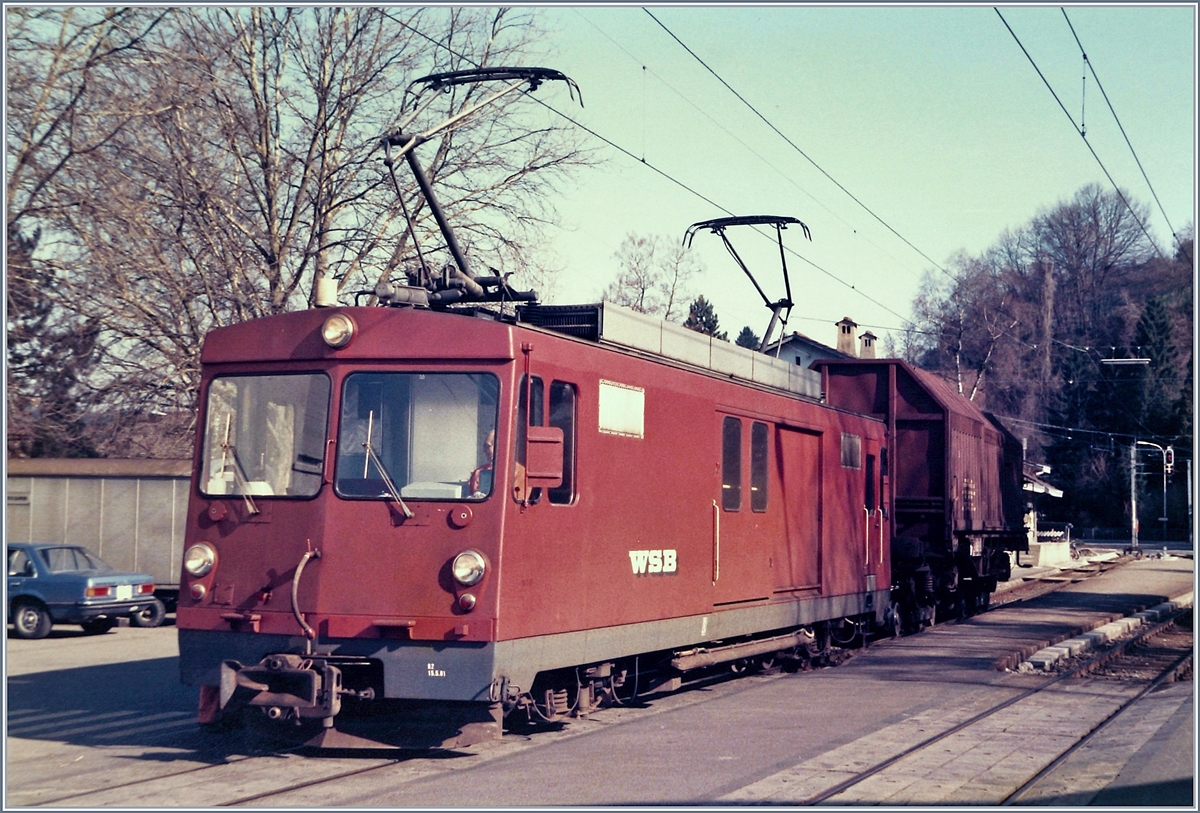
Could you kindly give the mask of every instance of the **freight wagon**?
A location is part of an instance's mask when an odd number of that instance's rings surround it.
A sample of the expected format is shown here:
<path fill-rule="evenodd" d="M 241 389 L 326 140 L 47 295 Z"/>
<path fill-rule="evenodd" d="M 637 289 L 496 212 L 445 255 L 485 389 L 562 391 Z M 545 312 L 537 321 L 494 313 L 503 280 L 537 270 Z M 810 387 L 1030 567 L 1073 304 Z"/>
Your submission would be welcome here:
<path fill-rule="evenodd" d="M 1024 526 L 1023 445 L 994 417 L 985 412 L 937 376 L 898 359 L 820 359 L 811 366 L 821 374 L 822 388 L 828 403 L 886 421 L 890 443 L 891 473 L 887 503 L 894 507 L 888 519 L 893 542 L 894 596 L 902 622 L 911 631 L 942 618 L 962 617 L 986 609 L 998 582 L 1011 578 L 1010 552 L 1028 551 L 1028 535 Z"/>

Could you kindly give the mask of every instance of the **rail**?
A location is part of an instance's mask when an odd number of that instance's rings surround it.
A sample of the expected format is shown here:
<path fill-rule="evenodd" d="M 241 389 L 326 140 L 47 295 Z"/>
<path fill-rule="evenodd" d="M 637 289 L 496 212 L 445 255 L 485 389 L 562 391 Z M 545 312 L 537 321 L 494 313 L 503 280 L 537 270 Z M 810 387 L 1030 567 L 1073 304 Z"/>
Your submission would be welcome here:
<path fill-rule="evenodd" d="M 828 800 L 880 773 L 904 759 L 920 752 L 1010 707 L 1044 691 L 1059 682 L 1086 670 L 1091 669 L 1123 652 L 1128 645 L 1154 635 L 1183 616 L 1192 612 L 1191 607 L 1175 611 L 1168 619 L 1129 638 L 1040 684 L 991 707 L 944 731 L 940 732 L 845 780 L 800 803 L 804 806 L 817 804 Z M 1151 686 L 1128 701 L 1084 737 L 1090 738 L 1119 714 L 1150 691 Z M 1009 803 L 1032 787 L 1033 779 L 1006 799 L 1003 803 Z M 1155 681 L 1154 686 L 1166 679 L 1165 673 L 1173 674 L 1177 666 L 1169 669 Z"/>

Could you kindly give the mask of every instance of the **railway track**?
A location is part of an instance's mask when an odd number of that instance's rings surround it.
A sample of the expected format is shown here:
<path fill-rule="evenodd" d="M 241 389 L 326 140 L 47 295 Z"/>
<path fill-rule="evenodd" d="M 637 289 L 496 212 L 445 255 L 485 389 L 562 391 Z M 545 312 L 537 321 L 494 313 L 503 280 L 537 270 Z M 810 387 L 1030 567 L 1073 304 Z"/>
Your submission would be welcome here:
<path fill-rule="evenodd" d="M 1083 661 L 1076 670 L 1073 663 L 1066 667 L 1063 674 L 1091 674 L 1096 677 L 1124 680 L 1149 681 L 1140 691 L 1077 742 L 1001 802 L 1005 806 L 1014 804 L 1028 796 L 1070 758 L 1088 746 L 1103 730 L 1165 683 L 1181 680 L 1191 680 L 1193 676 L 1193 612 L 1189 609 L 1180 612 L 1178 617 L 1118 644 L 1108 653 L 1109 657 Z"/>
<path fill-rule="evenodd" d="M 1092 563 L 1067 570 L 1058 571 L 1054 574 L 1031 577 L 1024 583 L 994 597 L 990 606 L 990 610 L 1033 599 L 1055 591 L 1068 584 L 1075 583 L 1100 575 L 1135 560 L 1132 556 L 1125 555 L 1116 559 Z"/>
<path fill-rule="evenodd" d="M 37 805 L 156 805 L 167 799 L 198 806 L 254 806 L 265 804 L 311 803 L 325 797 L 329 804 L 346 804 L 345 795 L 354 785 L 385 782 L 394 787 L 446 775 L 460 768 L 479 767 L 501 758 L 513 756 L 533 745 L 548 745 L 599 731 L 618 723 L 643 721 L 646 715 L 707 701 L 707 687 L 728 681 L 714 680 L 693 693 L 686 690 L 659 710 L 633 707 L 608 709 L 591 720 L 579 720 L 560 730 L 541 730 L 531 736 L 507 735 L 505 740 L 470 750 L 470 760 L 462 760 L 463 753 L 397 752 L 312 753 L 301 748 L 279 750 L 264 742 L 261 747 L 230 750 L 228 743 L 210 743 L 212 763 L 140 776 L 84 791 L 39 798 Z M 1167 628 L 1161 625 L 1083 662 L 1067 664 L 1070 668 L 1013 698 L 977 713 L 937 735 L 806 799 L 807 803 L 855 801 L 850 792 L 878 776 L 909 771 L 908 764 L 956 736 L 964 736 L 1014 707 L 1090 671 L 1096 678 L 1108 674 L 1123 683 L 1134 679 L 1149 684 L 1149 671 L 1160 672 L 1150 649 L 1133 641 Z M 939 726 L 954 719 L 944 714 L 934 718 Z M 1052 757 L 1046 757 L 1047 768 L 1039 776 L 1053 770 Z M 1137 700 L 1121 697 L 1121 709 Z M 830 773 L 826 771 L 822 785 L 828 785 Z M 743 682 L 739 679 L 727 682 L 730 687 Z M 1061 588 L 1066 582 L 1047 583 Z M 1190 625 L 1184 637 L 1190 642 Z M 857 650 L 846 651 L 850 658 Z"/>
<path fill-rule="evenodd" d="M 920 769 L 913 764 L 953 738 L 985 725 L 997 716 L 1019 705 L 1042 697 L 1048 690 L 1069 679 L 1090 674 L 1112 677 L 1142 684 L 1140 689 L 1121 700 L 1117 708 L 1085 731 L 1074 743 L 1028 780 L 1000 799 L 978 801 L 993 804 L 1011 805 L 1025 795 L 1064 761 L 1083 747 L 1106 727 L 1163 683 L 1181 674 L 1191 675 L 1192 641 L 1191 624 L 1192 612 L 1190 608 L 1179 611 L 1166 621 L 1136 633 L 1101 652 L 1077 659 L 1055 675 L 1040 684 L 974 715 L 804 800 L 801 804 L 810 805 L 826 802 L 852 804 L 878 803 L 883 800 L 867 796 L 854 797 L 851 790 L 893 769 L 899 772 L 908 771 L 910 776 L 920 776 Z M 1155 637 L 1164 635 L 1172 639 L 1172 646 L 1153 648 L 1146 644 Z"/>

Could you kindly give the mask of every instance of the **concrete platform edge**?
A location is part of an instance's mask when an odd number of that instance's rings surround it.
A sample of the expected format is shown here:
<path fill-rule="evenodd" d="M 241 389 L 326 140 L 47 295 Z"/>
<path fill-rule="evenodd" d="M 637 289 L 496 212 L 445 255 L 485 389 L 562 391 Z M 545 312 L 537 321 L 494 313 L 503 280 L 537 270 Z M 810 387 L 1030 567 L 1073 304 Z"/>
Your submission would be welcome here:
<path fill-rule="evenodd" d="M 1109 615 L 1107 621 L 1099 620 L 1093 626 L 1079 629 L 1075 634 L 1062 636 L 1035 649 L 1031 646 L 1023 647 L 1021 653 L 1014 653 L 997 661 L 996 666 L 997 670 L 1012 670 L 1015 664 L 1016 671 L 1027 673 L 1050 670 L 1057 663 L 1070 655 L 1091 650 L 1143 626 L 1156 623 L 1175 611 L 1193 606 L 1194 591 L 1188 591 L 1149 609 L 1136 609 L 1124 616 Z"/>

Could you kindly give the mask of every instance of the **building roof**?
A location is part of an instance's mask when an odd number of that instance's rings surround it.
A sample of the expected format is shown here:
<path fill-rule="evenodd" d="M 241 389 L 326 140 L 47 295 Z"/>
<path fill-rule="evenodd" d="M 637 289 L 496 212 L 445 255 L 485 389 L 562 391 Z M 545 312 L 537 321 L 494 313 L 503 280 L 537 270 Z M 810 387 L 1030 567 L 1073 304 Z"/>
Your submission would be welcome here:
<path fill-rule="evenodd" d="M 7 463 L 7 476 L 148 477 L 190 477 L 192 469 L 192 460 L 89 458 L 8 458 Z"/>
<path fill-rule="evenodd" d="M 809 346 L 814 347 L 839 357 L 854 358 L 829 346 L 799 332 L 793 331 L 768 346 L 767 351 L 773 353 L 776 347 L 785 347 L 791 344 L 805 344 Z"/>

